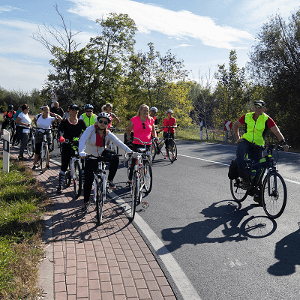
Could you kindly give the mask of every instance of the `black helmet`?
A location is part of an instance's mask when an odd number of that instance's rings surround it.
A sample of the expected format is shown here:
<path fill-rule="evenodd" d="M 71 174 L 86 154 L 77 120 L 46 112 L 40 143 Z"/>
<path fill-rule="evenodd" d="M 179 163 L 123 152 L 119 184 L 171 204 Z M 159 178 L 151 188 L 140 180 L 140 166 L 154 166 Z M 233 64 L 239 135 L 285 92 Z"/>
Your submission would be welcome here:
<path fill-rule="evenodd" d="M 8 107 L 9 110 L 12 110 L 13 109 L 13 105 L 11 104 L 9 104 Z"/>
<path fill-rule="evenodd" d="M 75 110 L 79 111 L 79 109 L 78 105 L 74 104 L 73 103 L 70 107 L 70 110 Z"/>

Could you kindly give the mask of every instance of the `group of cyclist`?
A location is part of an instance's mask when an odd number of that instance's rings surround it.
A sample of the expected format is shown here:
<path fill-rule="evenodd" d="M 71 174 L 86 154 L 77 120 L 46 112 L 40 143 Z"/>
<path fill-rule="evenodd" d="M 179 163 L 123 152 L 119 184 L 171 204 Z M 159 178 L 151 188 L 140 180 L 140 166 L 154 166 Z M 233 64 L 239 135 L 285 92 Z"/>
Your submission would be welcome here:
<path fill-rule="evenodd" d="M 102 156 L 107 163 L 109 161 L 108 188 L 113 189 L 115 188 L 113 181 L 117 171 L 119 163 L 119 159 L 113 150 L 108 149 L 107 146 L 110 142 L 121 148 L 127 153 L 135 152 L 141 145 L 140 141 L 131 139 L 133 135 L 146 143 L 149 150 L 153 137 L 158 143 L 157 132 L 164 130 L 166 133 L 166 128 L 159 129 L 156 114 L 158 110 L 155 106 L 150 109 L 145 103 L 139 107 L 137 115 L 131 118 L 126 130 L 127 135 L 127 139 L 123 142 L 112 133 L 112 121 L 116 127 L 121 121 L 112 111 L 113 106 L 109 103 L 102 106 L 102 112 L 97 115 L 93 113 L 94 107 L 90 104 L 85 105 L 83 114 L 78 118 L 79 107 L 75 104 L 69 106 L 66 113 L 59 107 L 59 103 L 55 102 L 51 110 L 47 104 L 41 107 L 41 112 L 35 116 L 33 122 L 36 128 L 35 139 L 35 154 L 32 169 L 36 170 L 40 152 L 44 133 L 46 133 L 48 145 L 52 143 L 52 134 L 47 129 L 56 128 L 61 135 L 59 139 L 61 143 L 61 167 L 59 173 L 57 193 L 61 193 L 63 184 L 71 157 L 75 154 L 72 145 L 73 140 L 79 137 L 79 147 L 78 151 L 84 165 L 84 200 L 83 209 L 85 209 L 89 200 L 91 190 L 93 181 L 93 175 L 97 168 L 96 157 Z M 29 106 L 25 104 L 21 106 L 21 112 L 17 117 L 15 123 L 20 127 L 21 137 L 21 143 L 19 155 L 19 160 L 25 160 L 23 154 L 29 138 L 31 121 L 29 114 Z M 174 127 L 176 127 L 176 119 L 172 117 L 173 111 L 168 109 L 167 117 L 163 122 L 163 126 L 171 126 L 172 133 L 174 138 Z M 133 167 L 129 176 L 129 183 L 131 183 Z M 45 169 L 50 169 L 48 162 Z M 15 115 L 16 111 L 10 114 Z M 5 122 L 2 127 L 4 130 Z"/>

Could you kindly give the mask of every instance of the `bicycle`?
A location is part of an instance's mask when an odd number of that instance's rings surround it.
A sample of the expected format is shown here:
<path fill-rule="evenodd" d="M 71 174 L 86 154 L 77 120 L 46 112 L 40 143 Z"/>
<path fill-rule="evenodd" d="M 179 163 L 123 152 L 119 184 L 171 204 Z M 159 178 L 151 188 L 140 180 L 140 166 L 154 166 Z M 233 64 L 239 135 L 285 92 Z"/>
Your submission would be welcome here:
<path fill-rule="evenodd" d="M 54 147 L 55 149 L 54 145 L 55 141 L 57 143 L 57 147 L 60 148 L 60 154 L 61 152 L 61 144 L 59 140 L 60 136 L 58 130 L 59 129 L 56 129 L 52 128 L 52 141 L 53 141 L 49 148 L 50 153 L 51 152 L 54 151 Z"/>
<path fill-rule="evenodd" d="M 156 154 L 157 154 L 161 153 L 164 157 L 168 157 L 172 164 L 176 159 L 177 161 L 177 147 L 175 141 L 172 137 L 171 135 L 170 128 L 174 128 L 171 126 L 163 126 L 165 127 L 161 127 L 161 129 L 166 128 L 168 128 L 167 134 L 165 138 L 158 144 L 156 150 Z M 165 145 L 165 151 L 162 150 L 164 145 Z"/>
<path fill-rule="evenodd" d="M 96 203 L 96 207 L 97 223 L 98 226 L 102 224 L 103 208 L 106 198 L 107 192 L 107 179 L 106 172 L 107 162 L 105 161 L 108 157 L 97 157 L 93 155 L 89 155 L 86 157 L 95 160 L 95 164 L 97 161 L 97 170 L 94 174 L 94 179 L 92 187 L 93 192 L 93 196 L 91 197 L 90 198 L 88 206 L 90 206 L 92 200 Z M 121 156 L 122 155 L 114 154 L 110 154 L 113 155 Z"/>
<path fill-rule="evenodd" d="M 131 186 L 131 203 L 130 220 L 133 221 L 135 214 L 137 205 L 142 202 L 143 192 L 143 188 L 148 195 L 152 189 L 152 173 L 151 160 L 151 156 L 149 152 L 145 146 L 149 143 L 141 141 L 139 138 L 133 137 L 138 140 L 142 143 L 141 148 L 136 149 L 138 151 L 131 154 L 127 154 L 128 159 L 130 163 L 128 163 L 128 176 L 132 160 L 131 158 L 135 158 L 135 164 L 134 166 Z"/>
<path fill-rule="evenodd" d="M 39 159 L 39 164 L 42 171 L 42 172 L 46 170 L 46 169 L 49 165 L 50 156 L 49 151 L 49 145 L 47 139 L 47 133 L 51 133 L 52 129 L 36 128 L 36 130 L 40 130 L 44 131 L 41 133 L 43 134 L 42 141 L 41 151 Z M 42 167 L 45 165 L 45 168 Z"/>
<path fill-rule="evenodd" d="M 287 200 L 287 190 L 285 182 L 281 175 L 278 172 L 276 165 L 277 163 L 273 157 L 273 151 L 283 151 L 283 147 L 281 146 L 270 145 L 266 150 L 268 154 L 262 158 L 258 163 L 255 163 L 249 159 L 246 159 L 246 169 L 250 177 L 250 185 L 247 189 L 243 185 L 242 179 L 239 177 L 235 179 L 230 179 L 230 190 L 233 197 L 236 202 L 241 202 L 245 200 L 248 195 L 260 197 L 262 206 L 267 216 L 272 219 L 277 218 L 281 216 L 285 208 Z"/>
<path fill-rule="evenodd" d="M 64 183 L 63 183 L 65 188 L 67 188 L 71 185 L 71 181 L 73 180 L 74 188 L 74 198 L 76 199 L 80 197 L 82 190 L 83 181 L 82 172 L 82 168 L 81 161 L 78 150 L 79 142 L 79 138 L 74 138 L 73 141 L 65 140 L 64 143 L 71 144 L 71 146 L 74 151 L 74 155 L 71 156 L 69 164 L 68 169 L 65 176 Z"/>

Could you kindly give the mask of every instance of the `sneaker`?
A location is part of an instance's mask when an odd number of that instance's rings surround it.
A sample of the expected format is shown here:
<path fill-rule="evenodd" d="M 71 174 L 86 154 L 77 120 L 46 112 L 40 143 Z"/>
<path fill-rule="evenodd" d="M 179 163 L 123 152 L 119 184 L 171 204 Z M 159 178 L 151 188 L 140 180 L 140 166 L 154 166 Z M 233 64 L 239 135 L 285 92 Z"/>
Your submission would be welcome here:
<path fill-rule="evenodd" d="M 37 165 L 33 165 L 32 170 L 36 170 L 37 169 Z"/>
<path fill-rule="evenodd" d="M 56 191 L 59 195 L 62 191 L 62 187 L 60 185 L 57 187 L 57 191 Z"/>
<path fill-rule="evenodd" d="M 168 156 L 165 156 L 164 159 L 168 159 Z"/>
<path fill-rule="evenodd" d="M 108 184 L 108 188 L 111 189 L 115 189 L 116 187 L 113 182 L 109 181 L 107 182 Z"/>

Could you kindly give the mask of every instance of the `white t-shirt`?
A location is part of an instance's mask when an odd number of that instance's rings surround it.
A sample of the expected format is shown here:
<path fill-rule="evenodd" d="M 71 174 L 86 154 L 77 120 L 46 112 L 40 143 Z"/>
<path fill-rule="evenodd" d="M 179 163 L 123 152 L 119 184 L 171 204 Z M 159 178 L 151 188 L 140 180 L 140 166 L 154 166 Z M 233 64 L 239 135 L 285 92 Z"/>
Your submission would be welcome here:
<path fill-rule="evenodd" d="M 49 129 L 51 128 L 51 124 L 55 119 L 55 117 L 48 116 L 47 118 L 43 118 L 43 115 L 40 115 L 37 120 L 36 125 L 37 123 L 37 128 Z M 37 130 L 42 132 L 44 131 L 41 130 Z"/>
<path fill-rule="evenodd" d="M 31 124 L 31 120 L 28 114 L 29 113 L 25 114 L 22 112 L 18 115 L 18 119 L 19 118 L 22 120 L 19 122 L 23 123 L 31 125 L 29 124 Z M 30 131 L 30 129 L 23 125 L 21 125 L 19 126 L 24 128 L 23 131 L 25 133 L 29 133 Z"/>

